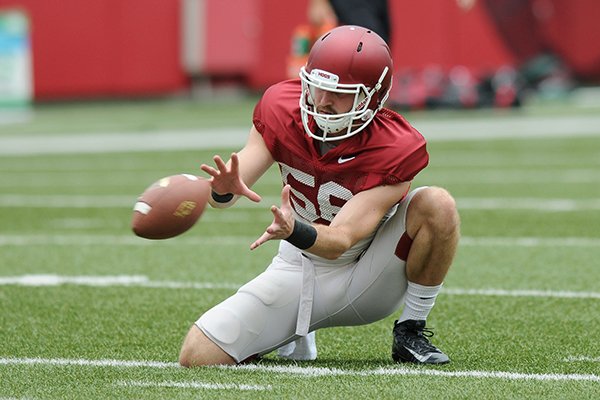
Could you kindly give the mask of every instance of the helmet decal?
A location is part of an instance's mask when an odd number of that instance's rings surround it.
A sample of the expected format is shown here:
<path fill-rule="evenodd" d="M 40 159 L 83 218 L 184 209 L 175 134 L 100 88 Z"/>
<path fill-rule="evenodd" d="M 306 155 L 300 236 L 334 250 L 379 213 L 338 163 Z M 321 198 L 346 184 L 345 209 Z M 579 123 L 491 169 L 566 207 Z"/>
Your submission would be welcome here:
<path fill-rule="evenodd" d="M 313 69 L 310 74 L 312 78 L 313 78 L 315 82 L 319 82 L 319 87 L 328 88 L 326 87 L 335 88 L 339 81 L 339 77 L 332 73 L 318 69 Z"/>

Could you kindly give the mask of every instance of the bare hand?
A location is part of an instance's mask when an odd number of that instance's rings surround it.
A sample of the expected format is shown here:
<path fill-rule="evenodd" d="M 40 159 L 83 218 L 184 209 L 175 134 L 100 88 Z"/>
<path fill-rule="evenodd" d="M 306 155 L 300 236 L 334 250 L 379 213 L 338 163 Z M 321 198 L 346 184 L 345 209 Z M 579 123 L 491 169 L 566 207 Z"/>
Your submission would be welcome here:
<path fill-rule="evenodd" d="M 282 190 L 281 197 L 281 206 L 280 208 L 274 205 L 270 209 L 274 217 L 273 222 L 269 225 L 264 233 L 254 242 L 249 246 L 252 251 L 264 243 L 270 240 L 287 239 L 292 233 L 295 221 L 290 201 L 290 186 L 286 185 Z"/>
<path fill-rule="evenodd" d="M 241 178 L 239 171 L 239 159 L 237 153 L 232 153 L 229 168 L 227 165 L 219 155 L 215 155 L 213 159 L 217 167 L 217 169 L 206 164 L 202 164 L 200 168 L 211 176 L 210 180 L 212 189 L 215 192 L 219 194 L 224 194 L 231 193 L 235 195 L 244 196 L 255 202 L 260 202 L 261 198 L 258 194 L 248 188 Z"/>

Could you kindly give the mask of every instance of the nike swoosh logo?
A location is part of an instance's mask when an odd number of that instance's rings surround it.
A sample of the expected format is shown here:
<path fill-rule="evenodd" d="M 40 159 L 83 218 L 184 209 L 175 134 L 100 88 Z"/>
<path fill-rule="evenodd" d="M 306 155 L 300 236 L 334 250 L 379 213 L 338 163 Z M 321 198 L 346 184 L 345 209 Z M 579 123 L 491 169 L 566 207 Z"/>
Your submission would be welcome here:
<path fill-rule="evenodd" d="M 417 360 L 421 362 L 425 362 L 430 358 L 431 354 L 426 356 L 423 356 L 417 353 L 409 348 L 405 347 Z"/>
<path fill-rule="evenodd" d="M 341 164 L 352 160 L 356 158 L 356 156 L 349 157 L 345 158 L 342 156 L 340 156 L 338 160 L 338 163 Z"/>

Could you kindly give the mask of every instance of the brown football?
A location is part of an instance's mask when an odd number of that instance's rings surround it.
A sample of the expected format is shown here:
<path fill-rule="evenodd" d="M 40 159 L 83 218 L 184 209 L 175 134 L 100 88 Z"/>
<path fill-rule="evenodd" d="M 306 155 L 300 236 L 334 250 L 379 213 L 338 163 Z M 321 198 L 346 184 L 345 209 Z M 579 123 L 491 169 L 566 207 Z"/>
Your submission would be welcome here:
<path fill-rule="evenodd" d="M 174 237 L 187 231 L 195 224 L 202 214 L 208 202 L 211 190 L 210 182 L 206 179 L 188 174 L 180 174 L 163 178 L 155 182 L 142 193 L 135 204 L 131 224 L 133 232 L 138 236 L 148 239 L 165 239 Z"/>

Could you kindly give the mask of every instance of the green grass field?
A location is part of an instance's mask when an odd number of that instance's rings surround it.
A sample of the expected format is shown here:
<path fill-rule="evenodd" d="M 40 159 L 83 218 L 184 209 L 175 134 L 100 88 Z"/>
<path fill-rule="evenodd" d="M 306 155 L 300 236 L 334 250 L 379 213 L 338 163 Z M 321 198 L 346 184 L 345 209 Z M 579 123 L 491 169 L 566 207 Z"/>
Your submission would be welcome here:
<path fill-rule="evenodd" d="M 236 288 L 265 269 L 278 246 L 272 242 L 251 253 L 248 247 L 272 220 L 268 207 L 278 200 L 281 184 L 274 168 L 254 187 L 265 199 L 259 207 L 242 201 L 233 210 L 207 210 L 198 225 L 179 238 L 155 242 L 136 238 L 130 231 L 131 208 L 138 194 L 159 177 L 184 172 L 200 174 L 199 165 L 218 153 L 226 156 L 237 147 L 211 148 L 222 128 L 242 132 L 250 126 L 253 99 L 233 104 L 212 104 L 177 101 L 162 102 L 64 104 L 37 106 L 32 122 L 0 127 L 0 399 L 173 399 L 204 398 L 434 399 L 495 398 L 591 399 L 600 397 L 600 115 L 599 104 L 584 107 L 569 103 L 537 104 L 518 111 L 427 112 L 406 114 L 427 137 L 431 129 L 431 165 L 416 178 L 415 185 L 443 185 L 456 197 L 462 220 L 462 237 L 459 252 L 428 322 L 436 331 L 433 341 L 451 356 L 452 363 L 437 368 L 393 364 L 390 353 L 393 316 L 369 326 L 329 329 L 317 332 L 319 359 L 313 362 L 282 361 L 271 355 L 254 364 L 236 367 L 179 368 L 176 363 L 183 336 L 201 313 L 234 292 Z M 101 151 L 102 146 L 132 133 L 142 142 L 166 131 L 181 147 L 176 149 L 136 151 L 129 143 L 116 151 Z M 197 131 L 197 140 L 188 146 L 181 132 Z M 60 149 L 48 150 L 60 138 Z M 91 138 L 88 143 L 75 145 L 83 138 Z"/>

